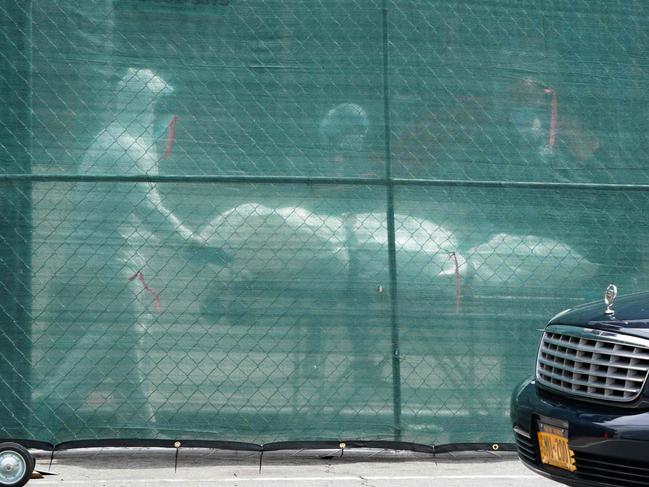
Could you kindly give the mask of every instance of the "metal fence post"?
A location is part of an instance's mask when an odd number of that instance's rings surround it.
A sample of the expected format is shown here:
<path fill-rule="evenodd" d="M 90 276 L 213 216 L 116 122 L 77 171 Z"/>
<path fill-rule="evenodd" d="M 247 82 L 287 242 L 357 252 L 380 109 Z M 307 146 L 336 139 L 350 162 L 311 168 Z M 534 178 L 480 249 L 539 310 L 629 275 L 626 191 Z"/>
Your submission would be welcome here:
<path fill-rule="evenodd" d="M 392 342 L 393 405 L 395 440 L 401 441 L 401 383 L 400 360 L 400 341 L 398 313 L 397 265 L 396 256 L 394 209 L 394 188 L 391 171 L 390 120 L 389 63 L 389 40 L 387 0 L 383 0 L 382 13 L 382 28 L 383 40 L 382 44 L 383 64 L 384 121 L 385 157 L 386 209 L 390 287 Z"/>
<path fill-rule="evenodd" d="M 3 426 L 0 430 L 0 435 L 18 438 L 27 436 L 31 396 L 30 378 L 31 372 L 31 207 L 31 180 L 3 182 L 0 192 L 0 342 L 5 343 L 0 348 L 0 386 L 4 392 L 0 396 L 0 414 L 3 418 Z M 4 64 L 0 71 L 0 99 L 2 103 L 2 124 L 0 133 L 4 148 L 0 152 L 0 157 L 3 161 L 3 171 L 9 174 L 31 174 L 30 131 L 31 109 L 30 101 L 31 43 L 31 1 L 4 0 L 1 8 L 11 16 L 3 15 L 0 25 L 5 35 L 3 53 L 14 65 Z"/>

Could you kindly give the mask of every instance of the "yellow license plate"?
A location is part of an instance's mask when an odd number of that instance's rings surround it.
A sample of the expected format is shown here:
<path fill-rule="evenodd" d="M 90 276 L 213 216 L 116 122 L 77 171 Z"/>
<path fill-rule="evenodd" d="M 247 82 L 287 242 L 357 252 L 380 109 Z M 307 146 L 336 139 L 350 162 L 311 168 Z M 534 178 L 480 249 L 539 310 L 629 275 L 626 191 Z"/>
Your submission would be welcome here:
<path fill-rule="evenodd" d="M 576 470 L 574 457 L 574 453 L 568 446 L 568 439 L 562 436 L 556 434 L 545 432 L 538 432 L 538 437 L 541 460 L 542 463 L 554 466 L 571 472 Z"/>

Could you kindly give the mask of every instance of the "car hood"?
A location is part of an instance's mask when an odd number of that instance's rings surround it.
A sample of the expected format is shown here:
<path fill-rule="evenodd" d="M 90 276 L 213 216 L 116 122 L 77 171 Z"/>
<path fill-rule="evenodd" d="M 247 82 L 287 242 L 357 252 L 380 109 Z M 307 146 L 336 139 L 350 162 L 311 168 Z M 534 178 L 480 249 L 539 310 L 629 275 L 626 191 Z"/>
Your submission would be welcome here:
<path fill-rule="evenodd" d="M 618 297 L 612 307 L 614 311 L 613 315 L 604 314 L 606 307 L 603 300 L 588 303 L 563 311 L 550 320 L 549 325 L 558 324 L 580 326 L 623 333 L 644 338 L 649 338 L 649 292 L 643 292 Z"/>

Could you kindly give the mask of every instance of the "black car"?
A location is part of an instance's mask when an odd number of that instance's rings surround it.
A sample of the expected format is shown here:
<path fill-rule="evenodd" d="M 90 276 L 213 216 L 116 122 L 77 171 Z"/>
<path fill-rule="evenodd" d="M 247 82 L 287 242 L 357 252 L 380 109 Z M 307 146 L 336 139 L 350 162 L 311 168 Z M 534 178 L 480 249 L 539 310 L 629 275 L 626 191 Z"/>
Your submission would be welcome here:
<path fill-rule="evenodd" d="M 637 293 L 616 299 L 617 291 L 612 284 L 607 290 L 604 302 L 589 303 L 560 313 L 550 321 L 543 332 L 537 357 L 535 377 L 519 385 L 512 396 L 511 415 L 519 456 L 526 466 L 540 474 L 562 483 L 575 486 L 649 486 L 649 388 L 646 384 L 649 367 L 649 292 Z"/>

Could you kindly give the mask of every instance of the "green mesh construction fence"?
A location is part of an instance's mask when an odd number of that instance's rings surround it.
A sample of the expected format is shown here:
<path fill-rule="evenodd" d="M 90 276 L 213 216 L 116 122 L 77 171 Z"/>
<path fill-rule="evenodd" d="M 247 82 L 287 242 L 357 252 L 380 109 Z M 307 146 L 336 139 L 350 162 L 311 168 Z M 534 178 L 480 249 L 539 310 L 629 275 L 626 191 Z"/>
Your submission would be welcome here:
<path fill-rule="evenodd" d="M 178 439 L 264 444 L 283 441 L 386 440 L 430 445 L 511 441 L 507 408 L 513 386 L 532 372 L 539 327 L 559 310 L 599 297 L 610 281 L 629 292 L 649 286 L 647 87 L 648 5 L 640 0 L 466 1 L 402 0 L 0 0 L 0 437 L 47 442 Z"/>

